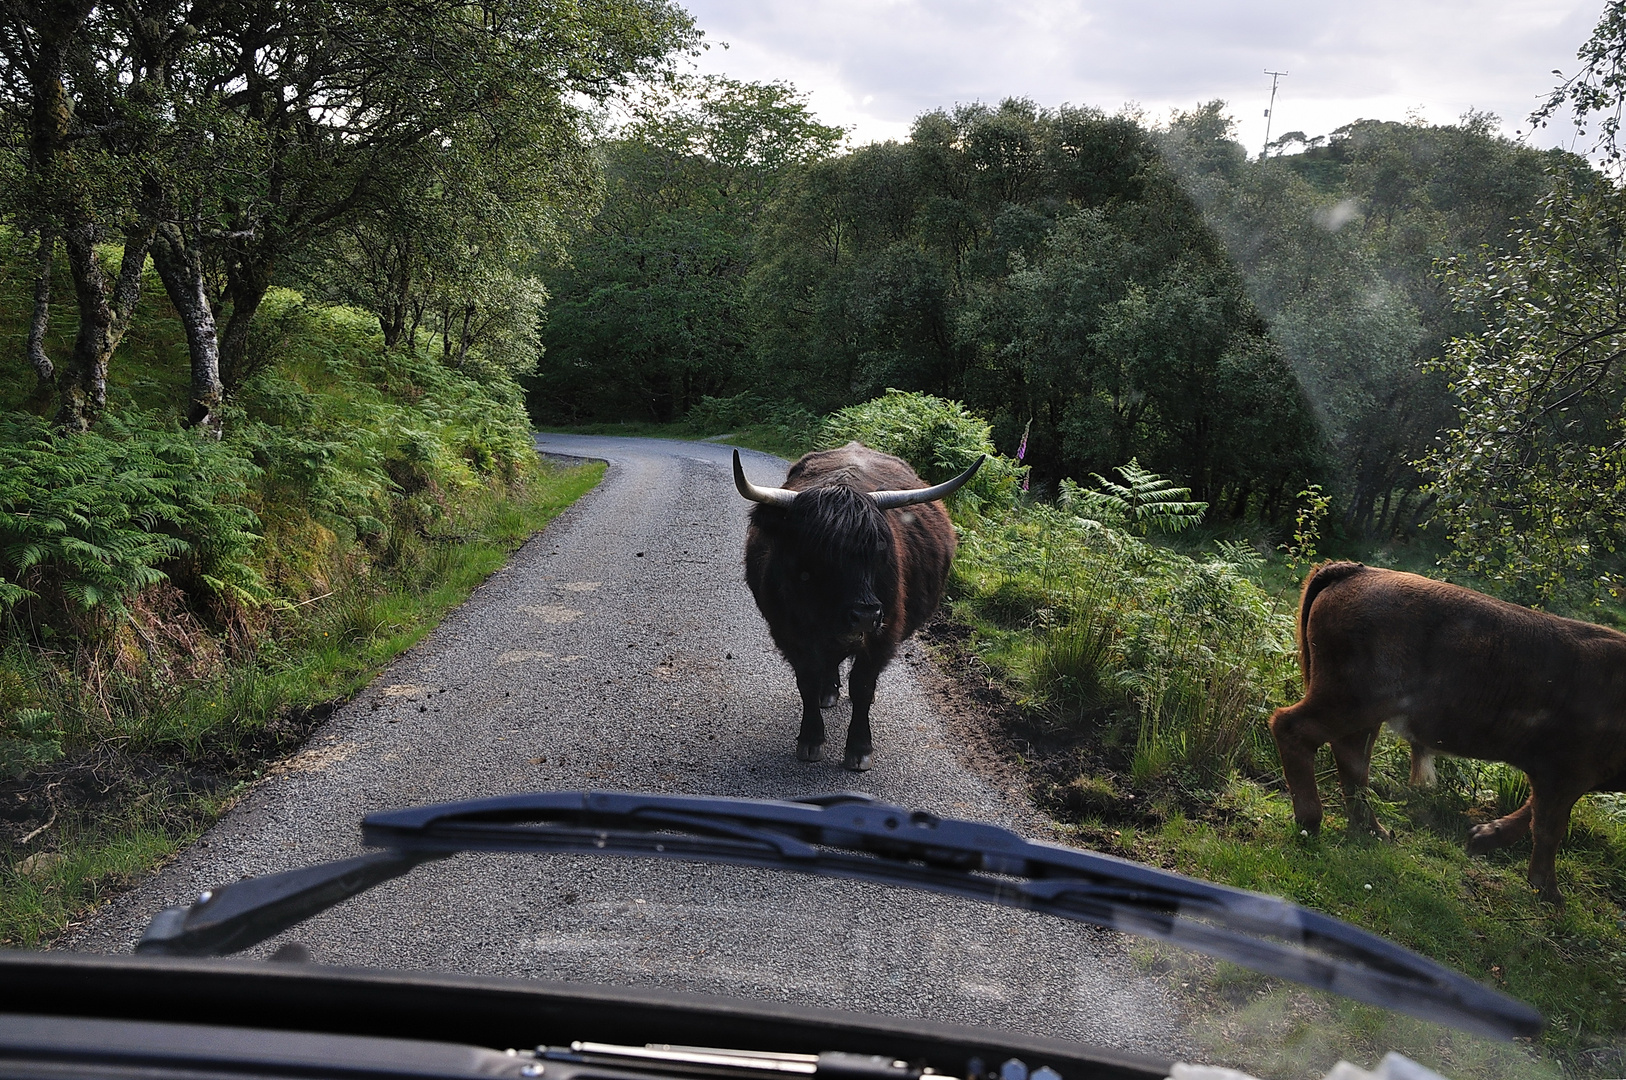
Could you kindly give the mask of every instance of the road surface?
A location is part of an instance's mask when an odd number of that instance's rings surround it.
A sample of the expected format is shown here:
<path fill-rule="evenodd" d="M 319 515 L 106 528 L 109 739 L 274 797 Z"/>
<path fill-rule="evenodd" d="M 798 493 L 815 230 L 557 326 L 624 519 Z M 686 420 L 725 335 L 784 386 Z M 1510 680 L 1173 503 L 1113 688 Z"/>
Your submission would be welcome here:
<path fill-rule="evenodd" d="M 727 446 L 673 441 L 539 435 L 541 451 L 609 461 L 604 481 L 536 537 L 421 644 L 403 656 L 173 864 L 100 912 L 66 944 L 82 951 L 127 952 L 151 913 L 233 879 L 360 853 L 358 820 L 374 809 L 541 789 L 600 788 L 775 798 L 853 788 L 907 806 L 1004 824 L 1036 836 L 1041 826 L 1030 806 L 966 768 L 911 669 L 924 661 L 912 645 L 882 678 L 874 710 L 875 768 L 860 775 L 839 768 L 847 700 L 827 717 L 835 761 L 801 764 L 793 756 L 800 707 L 791 672 L 774 650 L 742 579 L 741 554 L 748 505 L 733 489 Z M 1148 1053 L 1179 1052 L 1177 1013 L 1158 980 L 1139 974 L 1124 937 L 1058 920 L 946 898 L 776 872 L 618 859 L 468 855 L 420 868 L 290 932 L 325 963 L 658 986 L 1001 1027 Z M 748 451 L 746 471 L 756 483 L 779 484 L 786 463 Z"/>

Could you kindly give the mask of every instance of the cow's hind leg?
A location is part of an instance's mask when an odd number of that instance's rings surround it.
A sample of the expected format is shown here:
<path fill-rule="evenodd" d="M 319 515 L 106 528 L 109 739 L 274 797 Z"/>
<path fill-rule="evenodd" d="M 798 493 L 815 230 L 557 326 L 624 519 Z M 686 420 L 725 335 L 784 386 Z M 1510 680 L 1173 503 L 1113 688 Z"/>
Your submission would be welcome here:
<path fill-rule="evenodd" d="M 866 771 L 871 768 L 873 747 L 870 723 L 870 712 L 879 675 L 886 662 L 886 658 L 878 658 L 866 649 L 858 653 L 849 675 L 848 689 L 851 711 L 843 762 L 844 768 L 855 771 Z"/>
<path fill-rule="evenodd" d="M 1324 815 L 1316 785 L 1314 757 L 1317 749 L 1328 740 L 1324 727 L 1315 720 L 1313 712 L 1307 711 L 1307 701 L 1276 710 L 1269 723 L 1283 765 L 1285 780 L 1293 802 L 1295 822 L 1312 836 L 1318 833 Z"/>
<path fill-rule="evenodd" d="M 1415 742 L 1410 742 L 1410 784 L 1415 787 L 1431 788 L 1435 786 L 1437 781 L 1433 752 L 1427 747 Z"/>
<path fill-rule="evenodd" d="M 1351 827 L 1368 830 L 1382 839 L 1390 839 L 1390 833 L 1377 819 L 1369 801 L 1369 780 L 1371 756 L 1378 732 L 1374 729 L 1349 734 L 1330 740 Z"/>
<path fill-rule="evenodd" d="M 803 706 L 801 726 L 797 741 L 797 757 L 799 761 L 814 762 L 822 760 L 825 737 L 825 728 L 820 707 L 824 684 L 825 673 L 823 665 L 815 663 L 796 668 L 797 683 Z"/>
<path fill-rule="evenodd" d="M 1512 844 L 1524 836 L 1530 829 L 1535 799 L 1533 794 L 1520 808 L 1501 818 L 1475 826 L 1470 831 L 1466 847 L 1469 854 L 1480 854 Z"/>
<path fill-rule="evenodd" d="M 1555 792 L 1549 787 L 1538 788 L 1532 780 L 1532 822 L 1533 848 L 1527 876 L 1529 882 L 1538 892 L 1543 901 L 1562 906 L 1563 899 L 1558 887 L 1555 862 L 1558 849 L 1565 837 L 1569 818 L 1574 805 L 1583 792 L 1566 790 Z"/>

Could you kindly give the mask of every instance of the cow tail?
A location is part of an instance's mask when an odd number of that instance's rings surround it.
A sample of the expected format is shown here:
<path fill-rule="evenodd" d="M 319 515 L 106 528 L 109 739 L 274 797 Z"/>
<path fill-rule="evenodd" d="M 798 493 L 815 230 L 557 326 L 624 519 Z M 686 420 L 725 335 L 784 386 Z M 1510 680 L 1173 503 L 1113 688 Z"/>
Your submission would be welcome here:
<path fill-rule="evenodd" d="M 1323 563 L 1313 568 L 1306 578 L 1302 590 L 1298 624 L 1298 653 L 1304 687 L 1308 690 L 1311 678 L 1311 663 L 1308 634 L 1309 620 L 1312 605 L 1317 596 L 1327 587 L 1365 568 L 1359 562 L 1339 561 Z"/>

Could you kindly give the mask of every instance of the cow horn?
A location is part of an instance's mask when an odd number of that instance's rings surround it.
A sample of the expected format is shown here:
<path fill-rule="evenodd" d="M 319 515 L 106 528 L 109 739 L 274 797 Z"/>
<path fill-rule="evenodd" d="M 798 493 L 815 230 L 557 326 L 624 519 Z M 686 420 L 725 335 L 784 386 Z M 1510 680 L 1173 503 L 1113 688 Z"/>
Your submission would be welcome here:
<path fill-rule="evenodd" d="M 944 483 L 925 489 L 880 491 L 871 492 L 870 496 L 881 509 L 890 509 L 934 501 L 952 494 L 972 478 L 986 459 L 984 454 L 973 465 L 960 475 Z"/>
<path fill-rule="evenodd" d="M 775 506 L 788 507 L 795 499 L 798 493 L 790 489 L 771 487 L 761 487 L 751 484 L 745 477 L 738 449 L 733 451 L 733 469 L 736 486 L 741 495 L 751 501 Z"/>

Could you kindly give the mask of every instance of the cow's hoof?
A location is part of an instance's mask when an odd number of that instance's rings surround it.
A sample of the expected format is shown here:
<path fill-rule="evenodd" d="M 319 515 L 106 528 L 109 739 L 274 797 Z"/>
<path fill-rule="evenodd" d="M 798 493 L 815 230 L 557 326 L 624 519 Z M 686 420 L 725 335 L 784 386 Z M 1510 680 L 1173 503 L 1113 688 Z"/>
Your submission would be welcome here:
<path fill-rule="evenodd" d="M 819 700 L 819 705 L 821 709 L 827 709 L 834 708 L 838 702 L 839 698 L 839 687 L 835 687 L 826 690 L 821 696 Z"/>
<path fill-rule="evenodd" d="M 1310 837 L 1314 837 L 1318 836 L 1321 825 L 1321 820 L 1317 819 L 1312 821 L 1299 821 L 1298 824 L 1302 835 Z"/>
<path fill-rule="evenodd" d="M 1564 899 L 1556 884 L 1556 876 L 1547 878 L 1543 880 L 1533 876 L 1529 879 L 1532 887 L 1536 889 L 1539 899 L 1561 910 L 1565 907 Z"/>
<path fill-rule="evenodd" d="M 1349 821 L 1350 831 L 1367 833 L 1377 839 L 1387 841 L 1393 839 L 1390 831 L 1380 823 L 1374 815 L 1368 813 L 1364 816 L 1358 814 L 1352 815 Z"/>
<path fill-rule="evenodd" d="M 872 766 L 872 752 L 860 752 L 849 750 L 844 754 L 843 767 L 850 771 L 862 772 L 870 770 Z"/>
<path fill-rule="evenodd" d="M 1465 850 L 1472 855 L 1480 855 L 1508 845 L 1509 841 L 1495 821 L 1474 826 L 1470 831 Z"/>
<path fill-rule="evenodd" d="M 811 744 L 798 741 L 797 747 L 797 760 L 803 762 L 815 762 L 822 761 L 824 757 L 824 743 Z"/>

